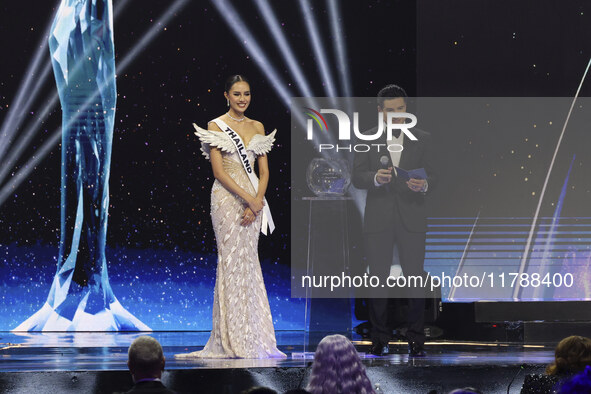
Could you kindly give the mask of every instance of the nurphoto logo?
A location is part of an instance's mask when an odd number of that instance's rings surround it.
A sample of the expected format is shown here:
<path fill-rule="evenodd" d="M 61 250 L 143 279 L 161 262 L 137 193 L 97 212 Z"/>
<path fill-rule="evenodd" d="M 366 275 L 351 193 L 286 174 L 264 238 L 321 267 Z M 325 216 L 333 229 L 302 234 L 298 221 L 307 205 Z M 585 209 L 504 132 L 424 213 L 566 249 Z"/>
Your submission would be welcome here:
<path fill-rule="evenodd" d="M 317 111 L 311 108 L 306 107 L 304 112 L 309 118 L 307 121 L 307 140 L 313 140 L 314 136 L 314 128 L 318 129 L 323 133 L 328 133 L 328 123 L 322 114 L 331 114 L 335 116 L 338 123 L 338 141 L 350 141 L 352 137 L 351 129 L 355 138 L 362 141 L 375 141 L 381 138 L 385 129 L 387 136 L 387 141 L 391 141 L 393 136 L 393 130 L 399 130 L 411 140 L 416 142 L 417 138 L 409 129 L 413 128 L 417 123 L 417 119 L 415 115 L 405 112 L 390 112 L 386 113 L 386 122 L 383 121 L 383 112 L 378 112 L 378 118 L 377 127 L 364 134 L 359 129 L 359 112 L 353 112 L 353 127 L 351 127 L 351 121 L 349 115 L 343 111 L 338 109 L 321 109 Z M 398 152 L 403 150 L 403 146 L 399 144 L 363 144 L 365 143 L 342 145 L 337 144 L 321 143 L 318 147 L 319 152 L 330 150 L 343 151 L 367 152 L 373 148 L 379 151 L 384 148 L 392 152 Z M 406 123 L 408 119 L 410 122 Z"/>

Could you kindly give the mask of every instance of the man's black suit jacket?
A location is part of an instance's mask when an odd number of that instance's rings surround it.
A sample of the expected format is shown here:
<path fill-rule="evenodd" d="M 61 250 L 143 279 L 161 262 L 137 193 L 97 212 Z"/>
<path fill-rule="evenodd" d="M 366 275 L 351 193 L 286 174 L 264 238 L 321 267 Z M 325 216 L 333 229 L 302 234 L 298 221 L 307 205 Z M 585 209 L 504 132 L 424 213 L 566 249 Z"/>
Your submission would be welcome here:
<path fill-rule="evenodd" d="M 385 155 L 390 161 L 390 153 L 387 149 L 386 132 L 374 144 L 384 144 L 379 151 L 374 147 L 368 152 L 355 152 L 352 181 L 355 188 L 368 190 L 367 195 L 363 228 L 364 233 L 391 231 L 395 210 L 398 209 L 400 217 L 406 230 L 410 232 L 427 232 L 427 227 L 425 201 L 426 195 L 432 192 L 437 180 L 436 168 L 433 163 L 434 149 L 430 133 L 414 128 L 410 130 L 417 138 L 416 142 L 404 135 L 403 149 L 398 167 L 408 170 L 420 168 L 424 168 L 427 174 L 428 189 L 426 193 L 410 191 L 404 180 L 393 176 L 391 183 L 377 187 L 374 183 L 375 174 L 381 167 L 380 158 Z M 368 131 L 367 134 L 373 134 L 377 131 L 377 127 Z M 365 141 L 359 141 L 363 143 L 372 143 Z"/>

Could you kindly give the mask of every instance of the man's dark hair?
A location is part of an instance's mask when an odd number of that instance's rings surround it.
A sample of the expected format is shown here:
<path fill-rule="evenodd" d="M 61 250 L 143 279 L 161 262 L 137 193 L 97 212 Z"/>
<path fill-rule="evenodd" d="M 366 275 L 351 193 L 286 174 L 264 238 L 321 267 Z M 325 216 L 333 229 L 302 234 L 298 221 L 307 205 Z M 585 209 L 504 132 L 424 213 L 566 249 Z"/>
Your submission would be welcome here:
<path fill-rule="evenodd" d="M 149 336 L 140 336 L 133 341 L 129 348 L 128 354 L 129 366 L 133 373 L 150 374 L 158 374 L 162 369 L 163 363 L 164 361 L 163 350 L 159 342 L 155 339 Z"/>
<path fill-rule="evenodd" d="M 391 84 L 384 87 L 378 92 L 377 99 L 377 103 L 380 108 L 383 108 L 385 100 L 397 98 L 404 98 L 405 102 L 407 97 L 408 97 L 406 92 L 403 88 L 395 84 Z"/>

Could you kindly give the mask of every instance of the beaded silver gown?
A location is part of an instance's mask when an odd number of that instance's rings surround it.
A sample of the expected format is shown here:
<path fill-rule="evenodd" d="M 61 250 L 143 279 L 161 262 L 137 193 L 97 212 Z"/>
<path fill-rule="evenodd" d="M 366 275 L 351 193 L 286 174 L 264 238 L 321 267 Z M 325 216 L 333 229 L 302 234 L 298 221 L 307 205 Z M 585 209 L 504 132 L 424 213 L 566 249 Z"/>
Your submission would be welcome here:
<path fill-rule="evenodd" d="M 258 255 L 258 242 L 262 221 L 262 215 L 258 215 L 257 219 L 248 226 L 241 225 L 242 216 L 246 205 L 245 201 L 229 191 L 215 179 L 211 193 L 211 216 L 217 245 L 218 257 L 214 295 L 212 331 L 209 339 L 203 350 L 191 353 L 175 355 L 179 358 L 283 358 L 287 356 L 277 349 L 274 328 Z M 222 153 L 224 170 L 238 185 L 255 197 L 256 193 L 241 162 L 235 147 L 229 136 L 222 132 L 206 130 L 194 125 L 202 144 L 201 151 L 208 160 L 210 147 L 217 147 Z M 256 134 L 246 147 L 249 160 L 253 165 L 257 155 L 265 155 L 270 151 L 275 139 L 275 131 L 266 136 Z"/>

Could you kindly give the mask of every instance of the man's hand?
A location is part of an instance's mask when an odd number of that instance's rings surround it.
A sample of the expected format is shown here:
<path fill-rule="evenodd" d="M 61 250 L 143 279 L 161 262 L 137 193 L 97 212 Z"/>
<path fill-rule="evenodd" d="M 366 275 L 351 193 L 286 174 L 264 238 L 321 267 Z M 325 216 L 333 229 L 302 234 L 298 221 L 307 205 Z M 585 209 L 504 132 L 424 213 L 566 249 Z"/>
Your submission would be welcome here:
<path fill-rule="evenodd" d="M 392 179 L 392 167 L 391 167 L 387 169 L 379 169 L 376 175 L 376 180 L 379 184 L 383 184 L 390 183 Z"/>
<path fill-rule="evenodd" d="M 417 179 L 411 178 L 410 180 L 406 182 L 407 185 L 410 190 L 414 192 L 419 192 L 423 191 L 426 183 L 426 180 L 422 179 Z"/>

